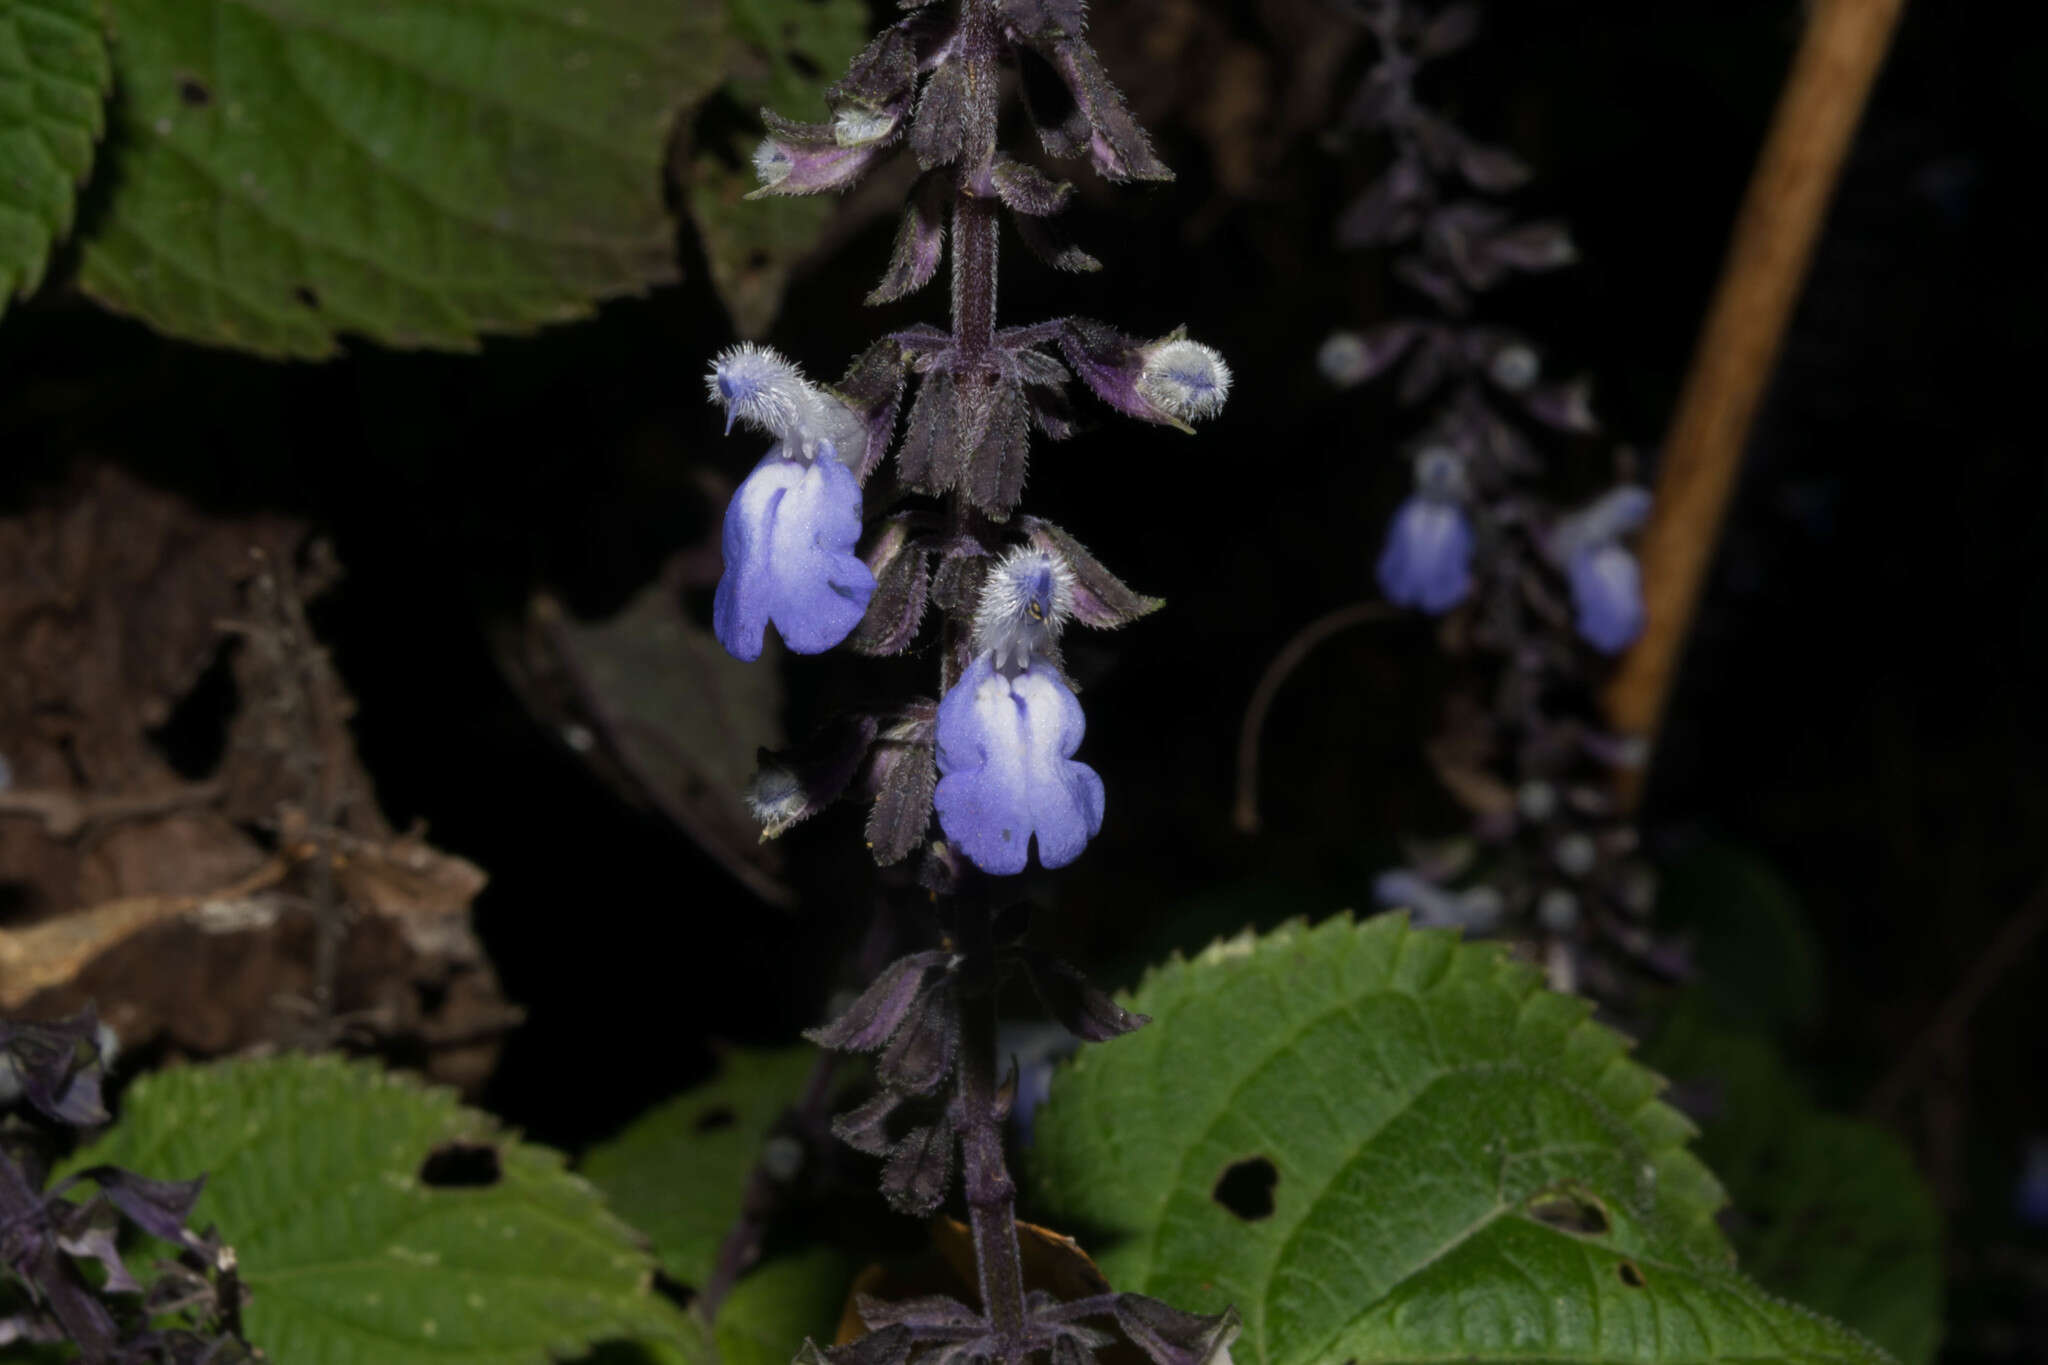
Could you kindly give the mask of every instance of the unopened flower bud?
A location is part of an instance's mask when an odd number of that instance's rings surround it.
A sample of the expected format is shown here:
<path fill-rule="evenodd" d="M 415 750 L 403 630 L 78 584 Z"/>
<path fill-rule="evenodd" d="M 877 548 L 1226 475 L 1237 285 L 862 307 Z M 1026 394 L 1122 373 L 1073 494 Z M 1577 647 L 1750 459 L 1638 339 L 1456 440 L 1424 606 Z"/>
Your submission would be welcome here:
<path fill-rule="evenodd" d="M 1228 365 L 1214 348 L 1176 335 L 1143 348 L 1143 366 L 1137 382 L 1138 391 L 1158 409 L 1183 423 L 1210 417 L 1221 411 L 1227 398 L 1232 378 Z"/>
<path fill-rule="evenodd" d="M 1359 383 L 1369 376 L 1371 358 L 1363 339 L 1357 332 L 1339 331 L 1331 334 L 1322 344 L 1317 353 L 1317 367 L 1327 381 L 1340 387 L 1349 387 Z"/>
<path fill-rule="evenodd" d="M 1549 819 L 1557 808 L 1558 796 L 1555 786 L 1548 782 L 1538 779 L 1525 782 L 1517 789 L 1516 798 L 1517 808 L 1524 819 L 1533 824 L 1540 824 Z"/>
<path fill-rule="evenodd" d="M 888 137 L 895 131 L 900 118 L 894 111 L 850 104 L 836 111 L 833 124 L 834 139 L 840 147 L 862 147 Z"/>
<path fill-rule="evenodd" d="M 1591 870 L 1597 861 L 1597 850 L 1592 839 L 1583 833 L 1575 832 L 1559 840 L 1553 851 L 1553 858 L 1559 869 L 1569 876 L 1581 877 Z"/>
<path fill-rule="evenodd" d="M 1570 892 L 1561 888 L 1553 888 L 1543 893 L 1537 903 L 1536 912 L 1539 923 L 1550 932 L 1561 934 L 1568 933 L 1575 929 L 1578 923 L 1579 909 L 1577 897 Z"/>
<path fill-rule="evenodd" d="M 1073 608 L 1074 574 L 1062 559 L 1037 545 L 1026 545 L 1011 551 L 994 565 L 985 576 L 974 617 L 973 652 L 990 655 L 998 671 L 1024 667 L 1034 655 L 1047 658 Z"/>
<path fill-rule="evenodd" d="M 1540 359 L 1531 347 L 1520 343 L 1510 343 L 1494 353 L 1488 368 L 1489 375 L 1498 386 L 1510 392 L 1520 392 L 1534 383 L 1540 372 Z"/>

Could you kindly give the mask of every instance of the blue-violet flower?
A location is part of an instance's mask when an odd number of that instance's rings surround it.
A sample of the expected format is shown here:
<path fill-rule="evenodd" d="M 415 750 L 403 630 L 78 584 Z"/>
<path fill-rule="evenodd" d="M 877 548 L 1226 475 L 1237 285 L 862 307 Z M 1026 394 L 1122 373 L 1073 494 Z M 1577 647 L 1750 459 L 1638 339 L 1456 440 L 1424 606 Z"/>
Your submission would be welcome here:
<path fill-rule="evenodd" d="M 1093 769 L 1072 759 L 1085 733 L 1085 716 L 1059 669 L 1054 644 L 1073 600 L 1072 569 L 1040 548 L 1028 546 L 1011 553 L 989 571 L 976 612 L 973 662 L 940 702 L 935 733 L 939 780 L 933 800 L 945 835 L 982 870 L 997 875 L 1013 875 L 1025 869 L 1034 837 L 1042 866 L 1056 869 L 1074 860 L 1100 828 L 1104 806 L 1103 782 Z"/>
<path fill-rule="evenodd" d="M 1648 517 L 1652 500 L 1647 490 L 1637 485 L 1620 485 L 1560 522 L 1550 535 L 1548 548 L 1552 559 L 1563 567 L 1571 588 L 1578 634 L 1604 653 L 1619 653 L 1640 635 L 1647 621 L 1636 557 L 1619 541 L 1639 528 Z"/>
<path fill-rule="evenodd" d="M 1461 502 L 1465 481 L 1455 456 L 1439 447 L 1425 451 L 1417 462 L 1416 491 L 1397 510 L 1376 567 L 1377 578 L 1388 599 L 1396 605 L 1417 608 L 1433 615 L 1445 613 L 1464 599 L 1471 587 L 1470 564 L 1475 541 Z"/>
<path fill-rule="evenodd" d="M 1571 558 L 1568 570 L 1578 633 L 1597 649 L 1610 654 L 1619 653 L 1635 641 L 1647 624 L 1638 563 L 1629 549 L 1612 541 L 1583 548 Z"/>
<path fill-rule="evenodd" d="M 776 436 L 776 443 L 739 488 L 728 506 L 723 527 L 724 569 L 714 599 L 714 631 L 722 645 L 735 657 L 749 662 L 761 656 L 767 626 L 772 623 L 788 647 L 799 653 L 820 653 L 840 643 L 861 620 L 876 583 L 855 549 L 861 530 L 861 489 L 847 459 L 859 459 L 862 439 L 857 421 L 843 404 L 806 382 L 794 365 L 770 349 L 744 345 L 721 354 L 709 378 L 711 397 L 728 409 L 728 427 L 740 420 Z"/>

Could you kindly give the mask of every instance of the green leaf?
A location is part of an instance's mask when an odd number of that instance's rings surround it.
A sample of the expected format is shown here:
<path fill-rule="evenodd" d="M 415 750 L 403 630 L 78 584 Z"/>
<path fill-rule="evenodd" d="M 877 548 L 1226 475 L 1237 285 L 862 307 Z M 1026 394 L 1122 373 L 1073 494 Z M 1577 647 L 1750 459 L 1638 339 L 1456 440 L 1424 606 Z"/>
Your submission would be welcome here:
<path fill-rule="evenodd" d="M 720 1307 L 714 1329 L 720 1365 L 789 1365 L 807 1337 L 825 1344 L 833 1341 L 852 1277 L 851 1263 L 832 1247 L 815 1247 L 803 1252 L 766 1261 L 739 1281 Z"/>
<path fill-rule="evenodd" d="M 705 254 L 711 281 L 742 337 L 764 336 L 776 316 L 793 266 L 813 248 L 836 207 L 836 199 L 820 196 L 744 201 L 743 196 L 758 186 L 750 159 L 760 132 L 752 117 L 762 106 L 801 121 L 826 118 L 822 94 L 864 44 L 868 35 L 868 8 L 859 0 L 729 0 L 729 20 L 734 42 L 727 92 L 749 120 L 750 132 L 734 133 L 693 159 L 687 198 Z"/>
<path fill-rule="evenodd" d="M 1931 1363 L 1940 1339 L 1942 1314 L 1941 1221 L 1931 1192 L 1902 1144 L 1886 1130 L 1819 1109 L 1767 1039 L 1715 1027 L 1696 1002 L 1677 1009 L 1646 1051 L 1646 1057 L 1710 1108 L 1697 1146 L 1731 1191 L 1731 1212 L 1723 1221 L 1747 1271 L 1768 1289 L 1845 1320 L 1910 1365 Z"/>
<path fill-rule="evenodd" d="M 1058 1224 L 1106 1243 L 1098 1260 L 1113 1283 L 1198 1311 L 1236 1304 L 1246 1324 L 1235 1358 L 1270 1365 L 1440 1361 L 1727 1362 L 1875 1362 L 1884 1355 L 1833 1322 L 1770 1298 L 1737 1272 L 1714 1220 L 1721 1188 L 1685 1147 L 1692 1125 L 1656 1098 L 1662 1081 L 1627 1057 L 1623 1038 L 1591 1020 L 1587 1002 L 1542 990 L 1534 973 L 1492 949 L 1383 917 L 1355 926 L 1348 918 L 1225 942 L 1152 974 L 1128 1003 L 1156 1021 L 1127 1038 L 1087 1049 L 1057 1080 L 1038 1124 L 1037 1185 Z"/>
<path fill-rule="evenodd" d="M 300 1365 L 539 1365 L 609 1339 L 658 1339 L 691 1356 L 693 1323 L 652 1290 L 653 1263 L 589 1184 L 567 1172 L 558 1153 L 518 1141 L 487 1115 L 460 1106 L 453 1094 L 334 1057 L 291 1057 L 178 1068 L 144 1077 L 127 1094 L 116 1127 L 73 1161 L 75 1167 L 109 1162 L 155 1178 L 209 1177 L 193 1225 L 215 1224 L 236 1253 L 251 1296 L 244 1315 L 248 1335 L 275 1360 Z M 488 1184 L 430 1185 L 421 1176 L 429 1155 L 466 1152 L 466 1175 Z"/>
<path fill-rule="evenodd" d="M 613 1139 L 590 1150 L 582 1164 L 582 1174 L 603 1191 L 617 1210 L 648 1235 L 665 1271 L 684 1284 L 701 1287 L 712 1273 L 721 1243 L 740 1213 L 745 1186 L 769 1130 L 798 1097 L 819 1056 L 814 1048 L 800 1047 L 774 1051 L 733 1050 L 716 1079 L 646 1113 Z"/>
<path fill-rule="evenodd" d="M 176 337 L 276 356 L 327 357 L 344 331 L 398 347 L 472 350 L 483 333 L 519 332 L 588 314 L 594 302 L 674 278 L 673 229 L 663 204 L 662 163 L 673 117 L 719 79 L 722 16 L 702 5 L 632 0 L 110 0 L 120 97 L 110 202 L 85 249 L 80 283 L 98 300 Z"/>
<path fill-rule="evenodd" d="M 14 297 L 27 295 L 40 281 L 53 248 L 72 228 L 77 190 L 89 173 L 105 124 L 105 100 L 113 72 L 94 0 L 0 0 L 0 315 Z"/>

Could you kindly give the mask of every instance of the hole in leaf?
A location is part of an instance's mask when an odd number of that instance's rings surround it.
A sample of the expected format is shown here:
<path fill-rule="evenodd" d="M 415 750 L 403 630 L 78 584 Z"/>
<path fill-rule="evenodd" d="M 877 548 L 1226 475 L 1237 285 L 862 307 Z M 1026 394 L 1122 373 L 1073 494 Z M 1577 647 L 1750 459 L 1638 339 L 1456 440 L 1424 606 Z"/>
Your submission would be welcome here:
<path fill-rule="evenodd" d="M 1240 1219 L 1247 1221 L 1258 1221 L 1270 1216 L 1275 1208 L 1273 1193 L 1279 1174 L 1273 1163 L 1265 1157 L 1254 1157 L 1235 1163 L 1224 1171 L 1211 1194 L 1214 1200 Z"/>
<path fill-rule="evenodd" d="M 185 75 L 178 79 L 178 94 L 183 103 L 192 107 L 205 107 L 212 102 L 212 94 L 208 87 L 195 76 Z"/>
<path fill-rule="evenodd" d="M 1632 1260 L 1623 1260 L 1617 1264 L 1617 1273 L 1622 1283 L 1629 1287 L 1639 1289 L 1646 1287 L 1647 1281 L 1639 1267 Z"/>
<path fill-rule="evenodd" d="M 316 291 L 309 286 L 302 285 L 294 289 L 293 296 L 297 302 L 308 308 L 317 309 L 320 305 L 320 300 Z"/>
<path fill-rule="evenodd" d="M 730 1106 L 719 1105 L 706 1110 L 697 1117 L 693 1124 L 694 1131 L 701 1133 L 708 1133 L 730 1128 L 737 1123 L 737 1115 Z"/>
<path fill-rule="evenodd" d="M 480 1188 L 495 1185 L 502 1175 L 499 1153 L 492 1145 L 458 1142 L 444 1143 L 433 1150 L 422 1164 L 418 1175 L 423 1185 L 435 1188 Z"/>
<path fill-rule="evenodd" d="M 1612 1229 L 1605 1209 L 1598 1200 L 1587 1194 L 1566 1190 L 1543 1192 L 1532 1198 L 1527 1205 L 1527 1214 L 1534 1220 L 1561 1231 L 1582 1236 L 1603 1236 Z"/>
<path fill-rule="evenodd" d="M 233 671 L 233 645 L 221 648 L 184 697 L 178 701 L 160 725 L 146 733 L 151 743 L 183 780 L 198 782 L 215 775 L 226 753 L 230 729 L 241 702 Z"/>

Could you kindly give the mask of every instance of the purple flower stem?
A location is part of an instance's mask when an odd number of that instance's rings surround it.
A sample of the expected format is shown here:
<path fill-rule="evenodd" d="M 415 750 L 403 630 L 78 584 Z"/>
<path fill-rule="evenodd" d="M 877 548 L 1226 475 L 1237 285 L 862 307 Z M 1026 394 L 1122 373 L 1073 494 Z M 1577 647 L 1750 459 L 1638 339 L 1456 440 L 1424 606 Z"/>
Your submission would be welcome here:
<path fill-rule="evenodd" d="M 1015 1184 L 1006 1166 L 996 1090 L 996 999 L 993 990 L 959 992 L 962 1042 L 957 1077 L 964 1197 L 969 1209 L 982 1309 L 1001 1347 L 995 1365 L 1020 1365 L 1027 1358 L 1024 1291 L 1015 1222 Z M 951 316 L 954 340 L 965 371 L 992 364 L 995 339 L 997 275 L 997 202 L 986 190 L 991 185 L 1000 94 L 999 34 L 994 0 L 961 0 L 961 33 L 968 139 L 955 181 Z M 991 961 L 990 907 L 978 897 L 962 905 L 958 922 L 963 954 Z M 963 499 L 957 491 L 949 495 L 951 518 L 957 525 L 964 517 Z M 949 645 L 966 623 L 948 621 Z M 954 650 L 941 651 L 950 672 Z"/>
<path fill-rule="evenodd" d="M 1015 1220 L 1015 1184 L 1006 1167 L 995 1080 L 996 999 L 992 981 L 985 990 L 960 992 L 962 1048 L 957 1078 L 964 1197 L 968 1206 L 982 1306 L 990 1328 L 1002 1344 L 996 1365 L 1020 1365 L 1027 1357 L 1024 1292 Z M 992 962 L 989 923 L 992 913 L 985 904 L 963 905 L 960 926 L 963 954 Z"/>

